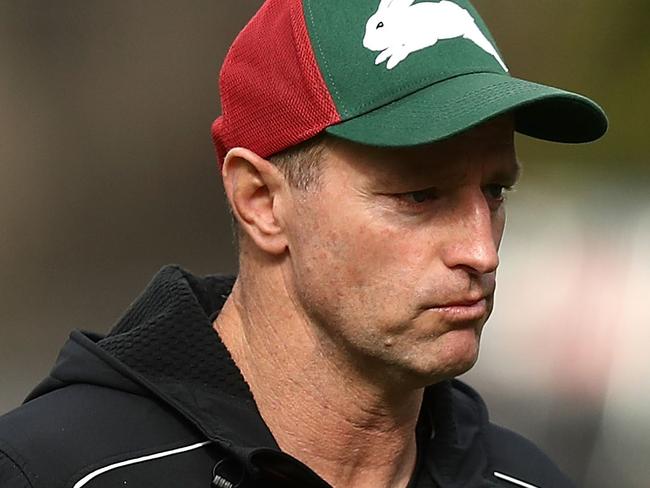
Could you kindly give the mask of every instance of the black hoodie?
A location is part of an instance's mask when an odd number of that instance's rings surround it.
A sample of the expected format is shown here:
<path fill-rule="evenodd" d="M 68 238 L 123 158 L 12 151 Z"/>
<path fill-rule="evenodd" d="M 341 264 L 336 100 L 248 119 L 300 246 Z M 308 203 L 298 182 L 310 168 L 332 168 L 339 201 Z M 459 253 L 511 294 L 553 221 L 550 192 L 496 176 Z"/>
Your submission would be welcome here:
<path fill-rule="evenodd" d="M 0 488 L 98 488 L 135 487 L 176 488 L 325 487 L 330 486 L 305 465 L 280 450 L 258 411 L 248 386 L 211 324 L 230 291 L 234 278 L 215 276 L 199 278 L 171 265 L 162 269 L 107 336 L 73 331 L 50 374 L 29 396 L 22 406 L 0 418 Z M 489 423 L 486 407 L 477 392 L 455 379 L 427 388 L 418 427 L 418 468 L 408 488 L 513 487 L 562 488 L 573 486 L 540 450 L 519 435 Z"/>

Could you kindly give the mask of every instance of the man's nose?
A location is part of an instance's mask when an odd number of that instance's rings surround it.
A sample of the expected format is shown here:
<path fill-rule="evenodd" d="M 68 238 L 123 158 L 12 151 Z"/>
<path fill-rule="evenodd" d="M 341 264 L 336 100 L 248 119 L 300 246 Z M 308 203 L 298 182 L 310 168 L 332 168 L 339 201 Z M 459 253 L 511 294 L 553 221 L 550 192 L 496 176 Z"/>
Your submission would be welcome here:
<path fill-rule="evenodd" d="M 463 268 L 472 274 L 479 275 L 493 273 L 497 269 L 499 262 L 498 249 L 503 229 L 503 217 L 492 211 L 485 197 L 482 192 L 474 192 L 470 195 L 465 195 L 458 204 L 454 217 L 454 223 L 445 251 L 445 264 L 450 268 Z"/>

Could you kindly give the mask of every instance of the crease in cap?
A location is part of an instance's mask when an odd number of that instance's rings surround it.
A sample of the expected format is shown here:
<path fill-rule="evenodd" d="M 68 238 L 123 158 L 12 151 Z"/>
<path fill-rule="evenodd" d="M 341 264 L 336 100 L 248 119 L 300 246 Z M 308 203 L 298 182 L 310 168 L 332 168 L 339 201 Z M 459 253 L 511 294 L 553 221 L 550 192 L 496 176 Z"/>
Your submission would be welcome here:
<path fill-rule="evenodd" d="M 517 131 L 533 137 L 556 142 L 577 143 L 596 140 L 606 132 L 608 123 L 605 113 L 596 103 L 581 95 L 512 77 L 492 35 L 476 10 L 468 0 L 267 0 L 233 43 L 219 76 L 223 114 L 213 123 L 212 134 L 220 163 L 229 149 L 239 146 L 247 147 L 265 158 L 310 138 L 324 130 L 333 135 L 364 144 L 391 147 L 430 143 L 455 135 L 502 113 L 514 112 Z"/>

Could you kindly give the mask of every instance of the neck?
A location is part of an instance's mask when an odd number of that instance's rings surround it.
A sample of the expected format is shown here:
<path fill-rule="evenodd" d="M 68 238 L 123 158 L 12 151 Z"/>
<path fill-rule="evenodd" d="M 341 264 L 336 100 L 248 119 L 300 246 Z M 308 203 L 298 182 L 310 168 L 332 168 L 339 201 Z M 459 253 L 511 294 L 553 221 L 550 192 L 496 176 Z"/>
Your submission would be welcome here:
<path fill-rule="evenodd" d="M 406 487 L 416 463 L 416 425 L 422 401 L 422 389 L 400 391 L 372 381 L 360 371 L 359 365 L 351 364 L 346 355 L 318 332 L 312 324 L 293 309 L 274 300 L 266 300 L 264 294 L 243 288 L 239 279 L 214 325 L 250 387 L 261 415 L 282 450 L 305 463 L 334 487 Z M 258 282 L 256 288 L 265 290 L 278 288 L 269 288 Z"/>

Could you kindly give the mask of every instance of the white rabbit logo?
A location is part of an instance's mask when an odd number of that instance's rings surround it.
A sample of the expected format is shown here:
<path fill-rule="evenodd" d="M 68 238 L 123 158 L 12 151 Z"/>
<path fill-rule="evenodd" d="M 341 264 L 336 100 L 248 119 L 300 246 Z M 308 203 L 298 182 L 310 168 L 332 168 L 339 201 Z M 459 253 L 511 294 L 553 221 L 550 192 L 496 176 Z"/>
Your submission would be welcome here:
<path fill-rule="evenodd" d="M 459 38 L 468 39 L 496 59 L 507 73 L 508 69 L 493 45 L 480 30 L 470 13 L 452 1 L 444 0 L 437 2 L 422 2 L 414 4 L 415 0 L 381 0 L 378 10 L 368 19 L 363 43 L 364 47 L 372 51 L 381 51 L 374 64 L 380 64 L 387 60 L 386 68 L 391 70 L 412 53 L 433 46 L 440 40 Z"/>

